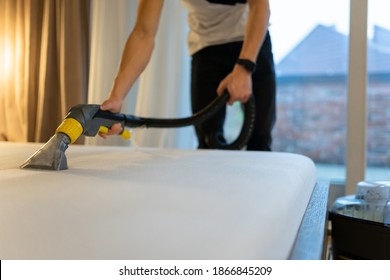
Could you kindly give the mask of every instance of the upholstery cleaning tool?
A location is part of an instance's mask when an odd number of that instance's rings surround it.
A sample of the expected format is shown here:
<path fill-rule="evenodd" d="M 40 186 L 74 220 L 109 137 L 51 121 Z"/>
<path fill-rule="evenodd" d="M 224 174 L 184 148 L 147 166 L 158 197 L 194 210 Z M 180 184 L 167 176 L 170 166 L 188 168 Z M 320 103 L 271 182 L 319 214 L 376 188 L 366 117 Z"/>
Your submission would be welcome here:
<path fill-rule="evenodd" d="M 213 115 L 225 105 L 229 98 L 228 92 L 224 92 L 207 106 L 199 112 L 190 117 L 174 119 L 166 119 L 146 118 L 100 110 L 100 105 L 92 104 L 84 104 L 75 106 L 71 108 L 65 118 L 49 141 L 45 144 L 19 167 L 24 168 L 32 168 L 39 169 L 60 170 L 67 169 L 67 160 L 65 154 L 68 145 L 74 143 L 81 135 L 90 136 L 95 136 L 99 132 L 106 132 L 114 123 L 120 123 L 123 129 L 121 134 L 121 138 L 130 139 L 130 132 L 124 127 L 133 128 L 140 127 L 171 128 L 182 127 L 202 123 Z M 224 143 L 218 135 L 209 136 L 208 143 L 211 148 L 230 150 L 240 150 L 245 146 L 249 139 L 253 130 L 255 115 L 255 105 L 253 95 L 244 105 L 244 122 L 242 126 L 241 131 L 236 140 L 231 143 Z"/>

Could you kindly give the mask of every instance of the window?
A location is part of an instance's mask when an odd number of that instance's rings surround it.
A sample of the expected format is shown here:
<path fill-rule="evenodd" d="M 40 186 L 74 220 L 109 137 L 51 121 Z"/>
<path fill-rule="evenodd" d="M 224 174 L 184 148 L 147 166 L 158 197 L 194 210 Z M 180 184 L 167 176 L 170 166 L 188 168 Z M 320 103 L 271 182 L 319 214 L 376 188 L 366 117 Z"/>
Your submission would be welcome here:
<path fill-rule="evenodd" d="M 368 77 L 367 90 L 367 139 L 366 162 L 367 166 L 366 171 L 366 180 L 384 180 L 389 178 L 390 172 L 389 168 L 390 166 L 390 22 L 385 8 L 388 1 L 384 0 L 368 1 L 368 20 L 367 33 L 368 37 L 367 54 L 367 72 Z"/>
<path fill-rule="evenodd" d="M 345 179 L 346 121 L 348 63 L 349 0 L 317 1 L 303 0 L 293 1 L 271 1 L 271 21 L 270 30 L 273 42 L 277 76 L 277 121 L 274 133 L 274 150 L 279 151 L 303 154 L 313 159 L 317 166 L 319 177 Z"/>

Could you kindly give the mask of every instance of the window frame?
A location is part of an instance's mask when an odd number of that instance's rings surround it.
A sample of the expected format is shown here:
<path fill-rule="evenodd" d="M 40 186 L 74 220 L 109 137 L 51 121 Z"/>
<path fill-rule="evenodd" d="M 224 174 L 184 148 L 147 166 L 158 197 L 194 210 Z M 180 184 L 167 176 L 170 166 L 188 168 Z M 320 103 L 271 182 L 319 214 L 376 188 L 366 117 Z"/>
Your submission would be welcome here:
<path fill-rule="evenodd" d="M 348 82 L 347 123 L 346 170 L 346 194 L 351 194 L 355 193 L 357 183 L 365 179 L 366 161 L 366 141 L 367 118 L 367 32 L 368 10 L 368 0 L 350 0 L 349 54 L 348 71 Z"/>

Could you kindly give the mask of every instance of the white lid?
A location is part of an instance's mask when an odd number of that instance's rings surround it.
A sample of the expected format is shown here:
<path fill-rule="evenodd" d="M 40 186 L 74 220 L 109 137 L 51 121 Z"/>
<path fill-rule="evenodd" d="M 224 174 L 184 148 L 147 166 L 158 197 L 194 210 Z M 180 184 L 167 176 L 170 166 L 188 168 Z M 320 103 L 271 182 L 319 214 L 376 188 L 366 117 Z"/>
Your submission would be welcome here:
<path fill-rule="evenodd" d="M 376 202 L 385 201 L 389 200 L 390 186 L 390 182 L 386 181 L 362 181 L 357 184 L 357 187 L 356 198 L 364 200 L 368 202 Z"/>

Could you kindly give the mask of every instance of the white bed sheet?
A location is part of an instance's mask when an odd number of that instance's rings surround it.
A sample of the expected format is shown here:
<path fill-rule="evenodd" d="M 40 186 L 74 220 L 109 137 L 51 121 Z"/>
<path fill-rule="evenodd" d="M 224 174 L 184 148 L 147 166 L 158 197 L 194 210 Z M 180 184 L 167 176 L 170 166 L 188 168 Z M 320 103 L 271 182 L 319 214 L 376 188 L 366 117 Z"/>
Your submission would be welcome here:
<path fill-rule="evenodd" d="M 62 171 L 20 169 L 19 166 L 43 144 L 0 143 L 0 259 L 210 259 L 287 259 L 291 252 L 304 213 L 316 182 L 315 166 L 309 158 L 295 154 L 266 152 L 182 150 L 141 149 L 125 147 L 98 147 L 73 145 L 66 151 L 69 169 Z"/>

